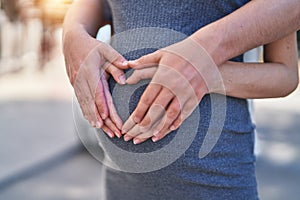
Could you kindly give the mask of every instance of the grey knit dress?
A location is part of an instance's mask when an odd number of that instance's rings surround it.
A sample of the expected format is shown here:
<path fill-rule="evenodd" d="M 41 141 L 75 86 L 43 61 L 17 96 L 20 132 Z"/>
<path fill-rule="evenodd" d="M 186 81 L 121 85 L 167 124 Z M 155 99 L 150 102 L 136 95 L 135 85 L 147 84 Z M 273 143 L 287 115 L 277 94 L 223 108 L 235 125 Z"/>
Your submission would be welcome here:
<path fill-rule="evenodd" d="M 258 199 L 255 171 L 255 158 L 253 154 L 254 136 L 254 126 L 251 121 L 246 100 L 224 96 L 216 94 L 211 94 L 204 97 L 194 113 L 199 117 L 188 120 L 181 131 L 182 137 L 180 142 L 177 137 L 179 131 L 174 131 L 158 143 L 154 143 L 150 140 L 140 145 L 135 145 L 131 142 L 125 142 L 121 139 L 110 139 L 99 131 L 100 138 L 105 152 L 112 161 L 118 162 L 123 159 L 123 154 L 110 152 L 110 148 L 106 147 L 108 140 L 121 149 L 125 151 L 137 154 L 156 152 L 171 144 L 173 140 L 177 140 L 178 151 L 182 151 L 179 156 L 167 165 L 153 170 L 127 171 L 120 171 L 106 167 L 103 179 L 103 184 L 105 188 L 105 196 L 100 199 L 115 200 L 203 200 L 222 200 L 226 199 L 235 200 L 254 200 Z M 115 35 L 110 44 L 129 60 L 134 59 L 181 40 L 190 35 L 202 27 L 227 15 L 246 4 L 249 0 L 108 0 L 112 13 Z M 132 112 L 136 106 L 147 84 L 134 88 L 130 86 L 117 86 L 114 81 L 110 80 L 110 87 L 117 108 L 124 120 L 129 114 L 124 117 L 121 110 L 125 108 Z M 209 131 L 212 132 L 220 130 L 222 132 L 209 139 L 217 139 L 215 144 L 206 156 L 199 158 L 199 152 Z M 126 163 L 127 169 L 133 169 L 137 166 L 145 167 L 137 155 L 135 162 Z M 185 149 L 180 149 L 181 141 L 189 138 L 191 132 L 195 132 L 189 146 Z M 149 157 L 147 161 L 151 164 L 157 161 L 154 157 Z M 233 59 L 233 61 L 242 62 L 242 55 Z M 224 121 L 218 119 L 219 113 L 224 113 Z M 163 151 L 171 156 L 177 152 Z M 157 154 L 156 159 L 162 159 Z"/>

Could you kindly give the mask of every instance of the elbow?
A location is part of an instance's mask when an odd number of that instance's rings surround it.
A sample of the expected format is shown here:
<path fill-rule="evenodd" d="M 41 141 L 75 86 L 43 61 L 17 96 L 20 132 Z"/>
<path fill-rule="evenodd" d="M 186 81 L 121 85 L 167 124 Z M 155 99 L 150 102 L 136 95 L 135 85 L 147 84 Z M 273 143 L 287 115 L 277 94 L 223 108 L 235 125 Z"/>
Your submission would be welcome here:
<path fill-rule="evenodd" d="M 289 95 L 294 92 L 297 88 L 299 84 L 299 77 L 298 70 L 295 74 L 295 71 L 293 71 L 287 74 L 286 86 L 281 95 L 281 97 L 285 97 Z"/>
<path fill-rule="evenodd" d="M 287 92 L 283 93 L 282 97 L 286 97 L 292 93 L 297 89 L 298 85 L 299 82 L 293 84 L 285 91 Z"/>
<path fill-rule="evenodd" d="M 296 73 L 292 79 L 292 81 L 289 92 L 288 93 L 286 96 L 290 94 L 296 90 L 299 84 L 299 75 L 297 72 L 297 75 Z"/>

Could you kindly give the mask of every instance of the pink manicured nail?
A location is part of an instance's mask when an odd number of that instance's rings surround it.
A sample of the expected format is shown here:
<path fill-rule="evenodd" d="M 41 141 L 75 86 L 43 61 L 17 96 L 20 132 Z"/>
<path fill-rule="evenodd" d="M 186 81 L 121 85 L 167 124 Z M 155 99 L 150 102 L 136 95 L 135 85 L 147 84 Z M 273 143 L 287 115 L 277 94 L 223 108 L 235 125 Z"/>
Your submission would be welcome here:
<path fill-rule="evenodd" d="M 125 75 L 122 75 L 118 77 L 121 85 L 122 83 L 123 85 L 126 84 L 126 79 Z"/>
<path fill-rule="evenodd" d="M 128 61 L 124 61 L 122 64 L 123 66 L 127 66 L 129 62 Z"/>
<path fill-rule="evenodd" d="M 102 125 L 100 122 L 96 122 L 96 128 L 100 129 Z"/>
<path fill-rule="evenodd" d="M 135 144 L 136 145 L 141 143 L 141 140 L 136 138 L 133 140 L 134 145 Z"/>
<path fill-rule="evenodd" d="M 114 132 L 117 137 L 120 138 L 121 138 L 122 135 L 118 132 L 116 131 Z"/>
<path fill-rule="evenodd" d="M 152 137 L 152 141 L 155 142 L 156 142 L 160 139 L 156 137 Z"/>
<path fill-rule="evenodd" d="M 132 137 L 126 136 L 124 138 L 125 143 L 126 142 L 128 142 L 131 138 Z"/>
<path fill-rule="evenodd" d="M 128 64 L 135 64 L 136 61 L 135 60 L 132 60 L 128 61 Z"/>
<path fill-rule="evenodd" d="M 110 138 L 114 138 L 114 134 L 110 132 L 107 132 L 107 134 Z"/>
<path fill-rule="evenodd" d="M 176 130 L 176 128 L 173 124 L 170 128 L 171 132 L 172 131 Z"/>

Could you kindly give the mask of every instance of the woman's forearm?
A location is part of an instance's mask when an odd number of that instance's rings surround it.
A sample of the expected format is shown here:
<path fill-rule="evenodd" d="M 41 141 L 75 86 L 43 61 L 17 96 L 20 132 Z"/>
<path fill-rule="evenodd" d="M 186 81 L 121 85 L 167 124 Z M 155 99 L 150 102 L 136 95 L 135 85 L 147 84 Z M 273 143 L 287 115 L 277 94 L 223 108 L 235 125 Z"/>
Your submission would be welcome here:
<path fill-rule="evenodd" d="M 281 38 L 299 29 L 300 29 L 300 0 L 288 0 L 290 1 L 282 0 L 253 0 L 241 8 L 229 15 L 201 29 L 191 36 L 195 40 L 206 49 L 218 66 L 232 58 L 258 46 L 272 42 Z"/>
<path fill-rule="evenodd" d="M 95 37 L 98 30 L 101 25 L 103 18 L 103 4 L 101 0 L 76 0 L 72 5 L 65 18 L 63 28 L 64 33 L 63 34 L 63 38 L 67 37 L 66 36 L 70 37 L 76 33 L 77 34 L 83 33 L 87 33 L 90 35 Z"/>
<path fill-rule="evenodd" d="M 297 67 L 293 66 L 285 66 L 284 64 L 276 63 L 245 63 L 231 62 L 227 62 L 219 67 L 221 75 L 223 79 L 226 93 L 226 95 L 241 98 L 268 98 L 283 97 L 289 94 L 297 88 L 298 82 L 298 78 Z"/>
<path fill-rule="evenodd" d="M 62 43 L 63 41 L 63 51 L 65 59 L 67 71 L 72 85 L 76 79 L 78 71 L 81 65 L 90 53 L 98 44 L 92 36 L 95 36 L 99 27 L 100 27 L 102 20 L 102 0 L 75 0 L 65 17 L 63 28 Z"/>

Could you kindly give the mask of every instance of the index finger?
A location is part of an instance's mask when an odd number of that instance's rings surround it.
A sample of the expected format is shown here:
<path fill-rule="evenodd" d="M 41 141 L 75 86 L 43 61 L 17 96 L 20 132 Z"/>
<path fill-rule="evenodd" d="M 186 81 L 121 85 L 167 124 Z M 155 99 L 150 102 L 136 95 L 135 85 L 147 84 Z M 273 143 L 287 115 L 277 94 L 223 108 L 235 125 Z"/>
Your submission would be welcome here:
<path fill-rule="evenodd" d="M 162 87 L 161 85 L 153 83 L 150 83 L 144 92 L 136 108 L 132 114 L 129 118 L 124 124 L 122 131 L 123 134 L 130 130 L 133 126 L 132 119 L 134 123 L 138 123 L 141 122 L 148 110 L 159 93 L 161 91 Z"/>
<path fill-rule="evenodd" d="M 117 67 L 121 69 L 126 69 L 128 68 L 128 64 L 126 59 L 118 52 L 112 47 L 108 44 L 104 43 L 101 42 L 99 46 L 98 45 L 98 49 L 101 55 L 109 62 Z"/>
<path fill-rule="evenodd" d="M 105 77 L 103 76 L 101 79 L 104 88 L 104 92 L 106 99 L 109 112 L 109 115 L 111 119 L 119 130 L 121 130 L 123 123 L 117 112 L 115 107 L 113 101 L 111 94 L 109 90 L 109 86 L 107 81 Z"/>

